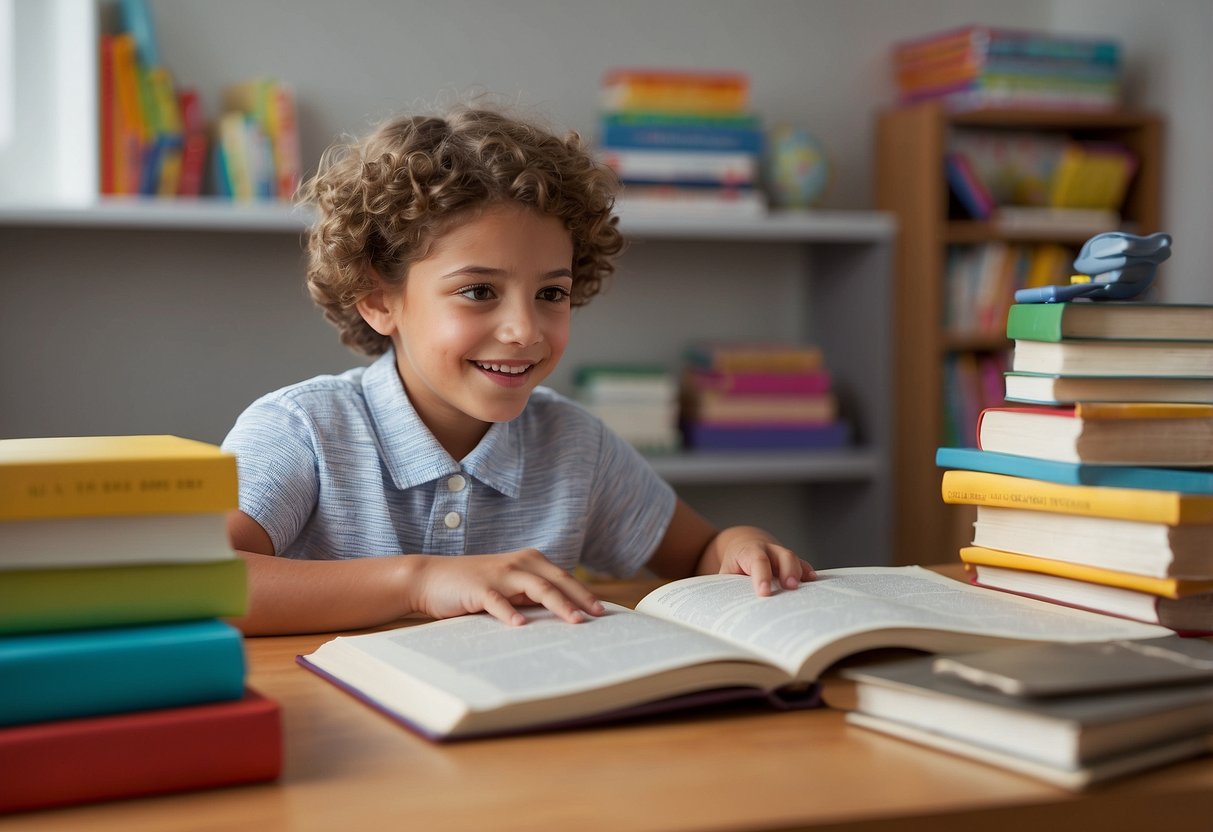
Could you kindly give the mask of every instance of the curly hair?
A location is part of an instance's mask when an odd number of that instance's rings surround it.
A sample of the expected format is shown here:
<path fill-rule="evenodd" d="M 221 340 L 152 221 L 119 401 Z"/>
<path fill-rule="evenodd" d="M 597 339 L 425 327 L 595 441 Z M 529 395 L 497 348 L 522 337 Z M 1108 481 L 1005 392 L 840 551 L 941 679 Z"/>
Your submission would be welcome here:
<path fill-rule="evenodd" d="M 377 287 L 379 279 L 396 287 L 404 282 L 410 264 L 425 257 L 433 241 L 467 210 L 497 202 L 514 201 L 563 220 L 574 241 L 572 305 L 582 306 L 601 290 L 604 281 L 614 270 L 613 258 L 623 249 L 623 238 L 612 213 L 617 183 L 613 173 L 593 159 L 576 132 L 560 138 L 538 127 L 491 110 L 460 108 L 442 116 L 405 116 L 386 121 L 362 140 L 334 145 L 324 152 L 317 173 L 301 187 L 300 198 L 319 212 L 307 238 L 307 284 L 310 295 L 339 330 L 342 343 L 367 355 L 381 355 L 392 345 L 389 338 L 376 332 L 362 318 L 355 305 Z"/>

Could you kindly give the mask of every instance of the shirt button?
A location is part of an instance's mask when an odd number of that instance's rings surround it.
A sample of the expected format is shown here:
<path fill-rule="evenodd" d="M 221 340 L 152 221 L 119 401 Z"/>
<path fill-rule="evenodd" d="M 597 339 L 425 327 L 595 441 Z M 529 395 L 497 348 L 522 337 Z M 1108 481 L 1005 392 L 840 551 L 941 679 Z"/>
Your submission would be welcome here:
<path fill-rule="evenodd" d="M 461 475 L 454 475 L 447 480 L 447 487 L 450 492 L 458 492 L 463 490 L 466 485 L 466 479 Z"/>
<path fill-rule="evenodd" d="M 460 525 L 461 521 L 460 515 L 456 512 L 448 512 L 444 518 L 444 523 L 447 528 L 454 529 Z"/>

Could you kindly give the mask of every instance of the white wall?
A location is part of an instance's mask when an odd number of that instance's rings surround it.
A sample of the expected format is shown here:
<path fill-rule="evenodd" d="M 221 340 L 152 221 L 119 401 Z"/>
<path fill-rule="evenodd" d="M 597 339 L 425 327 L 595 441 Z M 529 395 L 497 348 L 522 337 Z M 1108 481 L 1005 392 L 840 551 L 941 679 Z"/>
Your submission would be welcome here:
<path fill-rule="evenodd" d="M 1213 303 L 1213 153 L 1209 153 L 1213 135 L 1213 7 L 1211 0 L 1168 0 L 1146 3 L 1135 0 L 1056 0 L 1052 20 L 1057 29 L 1086 31 L 1118 37 L 1126 45 L 1130 103 L 1135 107 L 1164 113 L 1168 121 L 1164 149 L 1164 228 L 1174 234 L 1173 257 L 1160 269 L 1158 281 L 1164 298 L 1171 302 Z"/>

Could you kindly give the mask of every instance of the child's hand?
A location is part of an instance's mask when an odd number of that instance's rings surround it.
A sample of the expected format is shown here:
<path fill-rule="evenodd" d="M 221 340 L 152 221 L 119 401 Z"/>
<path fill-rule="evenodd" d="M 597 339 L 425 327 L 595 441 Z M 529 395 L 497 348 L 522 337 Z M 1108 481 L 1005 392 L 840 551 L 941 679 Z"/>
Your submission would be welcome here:
<path fill-rule="evenodd" d="M 733 527 L 721 531 L 707 548 L 700 563 L 700 574 L 717 565 L 713 571 L 723 574 L 743 574 L 751 576 L 756 594 L 762 596 L 771 595 L 771 581 L 777 578 L 781 587 L 794 590 L 803 581 L 812 581 L 817 576 L 812 567 L 761 529 L 750 527 Z"/>
<path fill-rule="evenodd" d="M 583 612 L 598 616 L 605 612 L 601 603 L 588 588 L 532 548 L 507 553 L 457 557 L 417 556 L 416 569 L 408 583 L 410 607 L 436 619 L 486 611 L 503 622 L 514 625 L 524 625 L 526 618 L 516 609 L 516 605 L 542 605 L 571 624 L 584 620 Z"/>

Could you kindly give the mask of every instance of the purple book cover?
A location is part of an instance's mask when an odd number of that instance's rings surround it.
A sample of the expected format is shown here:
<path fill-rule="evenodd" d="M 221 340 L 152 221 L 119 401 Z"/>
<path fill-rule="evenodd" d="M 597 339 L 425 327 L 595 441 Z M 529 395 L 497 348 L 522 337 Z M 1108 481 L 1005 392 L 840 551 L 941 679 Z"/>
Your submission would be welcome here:
<path fill-rule="evenodd" d="M 725 426 L 699 422 L 683 422 L 683 432 L 687 446 L 694 449 L 713 450 L 831 449 L 847 446 L 850 435 L 849 425 L 843 421 L 817 425 L 744 425 L 736 424 Z"/>
<path fill-rule="evenodd" d="M 302 654 L 295 658 L 298 664 L 328 681 L 355 698 L 412 731 L 432 741 L 446 742 L 586 727 L 681 711 L 686 711 L 743 702 L 762 703 L 776 710 L 797 710 L 821 707 L 820 689 L 818 685 L 782 691 L 767 691 L 757 688 L 733 686 L 668 697 L 573 719 L 523 725 L 511 729 L 449 736 L 432 732 L 338 678 L 314 665 Z"/>

